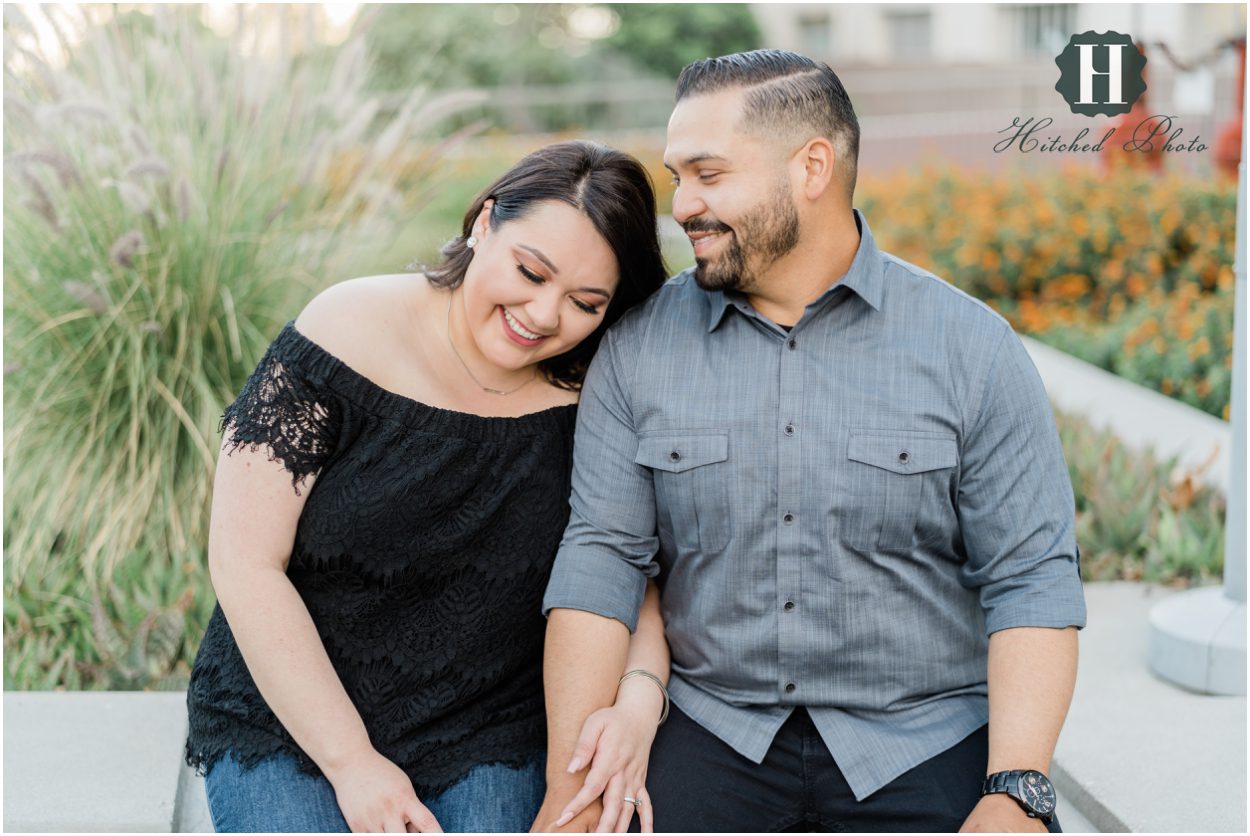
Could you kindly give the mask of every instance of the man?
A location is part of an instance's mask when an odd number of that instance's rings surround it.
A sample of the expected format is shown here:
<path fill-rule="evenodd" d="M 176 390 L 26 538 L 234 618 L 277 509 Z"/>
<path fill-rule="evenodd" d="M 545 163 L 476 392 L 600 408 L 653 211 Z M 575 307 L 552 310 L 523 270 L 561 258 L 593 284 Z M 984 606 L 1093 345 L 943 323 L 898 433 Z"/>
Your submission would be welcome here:
<path fill-rule="evenodd" d="M 613 701 L 647 576 L 658 576 L 672 657 L 671 716 L 657 732 L 645 788 L 616 786 L 566 827 L 583 830 L 649 793 L 657 831 L 767 831 L 784 829 L 1046 831 L 1054 795 L 1044 776 L 1075 685 L 1078 629 L 1085 619 L 1069 479 L 1044 388 L 1021 343 L 1001 317 L 947 283 L 877 249 L 864 217 L 852 208 L 859 134 L 856 116 L 841 83 L 827 65 L 770 49 L 699 61 L 682 71 L 664 159 L 677 184 L 672 213 L 692 241 L 697 263 L 609 332 L 587 378 L 578 412 L 571 518 L 543 604 L 549 615 L 545 667 L 550 733 L 548 797 L 534 827 L 550 830 L 586 776 L 566 772 L 583 719 Z M 591 794 L 605 786 L 592 768 Z"/>

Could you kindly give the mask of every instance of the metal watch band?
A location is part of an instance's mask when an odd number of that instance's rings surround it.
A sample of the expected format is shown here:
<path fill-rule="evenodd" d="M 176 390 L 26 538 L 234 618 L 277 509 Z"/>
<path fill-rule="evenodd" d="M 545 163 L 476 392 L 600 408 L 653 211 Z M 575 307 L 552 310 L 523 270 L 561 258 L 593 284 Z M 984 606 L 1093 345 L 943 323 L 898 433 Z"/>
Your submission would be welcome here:
<path fill-rule="evenodd" d="M 1021 769 L 998 772 L 987 776 L 982 785 L 982 796 L 1000 793 L 1006 793 L 1021 806 L 1029 817 L 1038 819 L 1049 824 L 1054 814 L 1042 815 L 1031 810 L 1029 806 L 1024 799 L 1020 797 L 1018 788 L 1020 780 L 1026 773 L 1034 771 Z M 1043 775 L 1046 781 L 1050 781 Z"/>
<path fill-rule="evenodd" d="M 992 774 L 985 779 L 982 789 L 982 795 L 997 793 L 1010 793 L 1015 789 L 1020 778 L 1027 770 L 1012 770 Z"/>

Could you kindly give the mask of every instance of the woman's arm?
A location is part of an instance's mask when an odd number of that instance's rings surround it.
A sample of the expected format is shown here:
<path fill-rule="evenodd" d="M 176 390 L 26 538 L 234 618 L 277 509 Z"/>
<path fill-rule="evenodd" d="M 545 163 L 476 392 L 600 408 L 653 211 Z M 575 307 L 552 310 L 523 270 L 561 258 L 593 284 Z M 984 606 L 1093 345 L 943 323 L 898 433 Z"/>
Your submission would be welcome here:
<path fill-rule="evenodd" d="M 573 773 L 592 765 L 582 787 L 557 820 L 557 827 L 569 822 L 596 799 L 602 796 L 603 808 L 597 827 L 598 832 L 625 832 L 634 814 L 636 806 L 623 800 L 626 796 L 644 801 L 637 809 L 643 833 L 652 830 L 652 811 L 644 788 L 650 751 L 665 704 L 665 693 L 648 677 L 636 676 L 619 683 L 615 705 L 595 712 L 587 718 L 569 764 L 568 772 Z M 667 685 L 670 671 L 670 657 L 660 607 L 660 593 L 655 583 L 648 581 L 635 632 L 630 640 L 624 672 L 643 669 Z"/>
<path fill-rule="evenodd" d="M 285 573 L 307 489 L 296 495 L 289 474 L 280 463 L 270 461 L 264 447 L 254 451 L 243 445 L 227 455 L 228 439 L 218 459 L 209 536 L 209 570 L 222 610 L 258 689 L 281 723 L 333 784 L 342 813 L 353 830 L 404 832 L 408 820 L 423 831 L 438 829 L 433 816 L 420 804 L 407 774 L 374 750 L 362 720 L 332 666 L 308 610 Z M 303 485 L 310 488 L 314 477 L 309 476 Z"/>
<path fill-rule="evenodd" d="M 670 654 L 660 607 L 660 595 L 656 582 L 648 580 L 635 632 L 631 638 L 625 671 L 644 670 L 656 676 L 667 686 L 670 673 Z M 664 704 L 664 696 L 652 681 L 642 677 L 635 677 L 621 684 L 618 693 L 618 704 L 627 696 L 632 701 L 637 698 L 641 705 L 654 705 L 654 716 L 658 720 Z"/>

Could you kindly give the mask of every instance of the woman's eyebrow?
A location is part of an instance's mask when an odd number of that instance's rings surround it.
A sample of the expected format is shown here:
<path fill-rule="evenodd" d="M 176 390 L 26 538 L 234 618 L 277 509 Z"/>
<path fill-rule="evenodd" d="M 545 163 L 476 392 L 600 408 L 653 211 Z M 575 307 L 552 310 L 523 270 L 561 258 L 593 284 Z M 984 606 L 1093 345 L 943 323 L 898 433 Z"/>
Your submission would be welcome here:
<path fill-rule="evenodd" d="M 523 244 L 517 244 L 516 246 L 532 254 L 541 261 L 555 274 L 559 273 L 558 268 L 539 250 L 533 247 Z M 601 296 L 606 300 L 610 301 L 611 297 L 610 293 L 600 288 L 588 287 L 577 288 L 578 292 L 590 293 Z"/>
<path fill-rule="evenodd" d="M 559 269 L 539 250 L 530 246 L 518 243 L 518 247 L 527 251 L 537 258 L 551 270 L 555 274 L 559 274 Z"/>

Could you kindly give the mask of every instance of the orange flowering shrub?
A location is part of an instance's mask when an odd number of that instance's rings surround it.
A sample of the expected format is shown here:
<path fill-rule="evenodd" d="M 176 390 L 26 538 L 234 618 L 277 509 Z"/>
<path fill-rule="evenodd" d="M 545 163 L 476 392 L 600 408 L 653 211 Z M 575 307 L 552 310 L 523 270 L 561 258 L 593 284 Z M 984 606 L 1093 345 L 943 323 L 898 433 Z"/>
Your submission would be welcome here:
<path fill-rule="evenodd" d="M 867 213 L 881 247 L 931 271 L 993 306 L 1019 331 L 1225 419 L 1230 398 L 1236 196 L 1233 184 L 1123 170 L 1109 175 L 1075 166 L 1057 174 L 997 174 L 930 168 L 861 182 L 856 204 Z"/>

